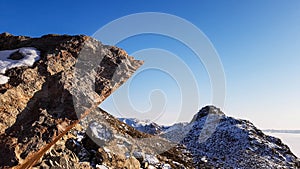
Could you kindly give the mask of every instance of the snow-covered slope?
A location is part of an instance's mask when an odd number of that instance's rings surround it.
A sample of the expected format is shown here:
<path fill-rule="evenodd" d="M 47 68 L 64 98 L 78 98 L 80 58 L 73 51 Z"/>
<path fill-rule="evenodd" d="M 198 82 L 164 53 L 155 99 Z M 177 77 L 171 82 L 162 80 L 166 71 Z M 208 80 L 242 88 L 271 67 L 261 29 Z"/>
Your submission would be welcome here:
<path fill-rule="evenodd" d="M 203 108 L 196 114 L 191 122 L 187 124 L 178 124 L 168 127 L 161 127 L 160 135 L 172 141 L 185 145 L 187 149 L 192 153 L 195 164 L 197 166 L 204 163 L 208 163 L 208 164 L 218 168 L 295 168 L 299 168 L 299 160 L 290 150 L 288 146 L 283 143 L 280 139 L 266 135 L 260 130 L 255 127 L 252 123 L 246 120 L 241 120 L 226 116 L 221 110 L 213 106 L 207 106 Z M 212 133 L 207 130 L 213 127 L 216 123 L 216 127 Z M 146 131 L 139 126 L 138 130 Z"/>
<path fill-rule="evenodd" d="M 24 47 L 22 48 L 11 50 L 6 50 L 0 51 L 0 84 L 4 84 L 8 82 L 9 79 L 10 78 L 2 74 L 5 74 L 6 70 L 17 67 L 26 66 L 32 66 L 36 60 L 37 61 L 40 57 L 40 51 L 39 51 L 32 47 Z"/>
<path fill-rule="evenodd" d="M 150 134 L 156 135 L 162 132 L 164 128 L 164 127 L 159 125 L 155 123 L 150 121 L 151 120 L 140 120 L 133 118 L 119 118 L 119 120 L 136 129 L 142 132 Z"/>

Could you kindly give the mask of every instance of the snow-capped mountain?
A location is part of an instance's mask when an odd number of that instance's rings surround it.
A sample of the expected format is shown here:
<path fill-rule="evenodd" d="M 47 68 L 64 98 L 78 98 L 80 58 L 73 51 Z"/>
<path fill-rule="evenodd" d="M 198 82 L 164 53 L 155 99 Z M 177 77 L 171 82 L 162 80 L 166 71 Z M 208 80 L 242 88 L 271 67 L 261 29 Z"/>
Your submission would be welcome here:
<path fill-rule="evenodd" d="M 198 166 L 204 162 L 217 168 L 299 168 L 300 166 L 299 160 L 290 150 L 288 146 L 283 143 L 280 139 L 271 136 L 265 135 L 262 131 L 257 128 L 250 122 L 246 120 L 235 119 L 235 118 L 226 116 L 221 110 L 213 106 L 207 106 L 203 108 L 196 114 L 191 122 L 186 124 L 179 123 L 168 127 L 161 127 L 162 131 L 158 134 L 169 140 L 183 145 L 192 153 L 195 165 Z M 137 129 L 141 131 L 148 131 L 139 126 Z M 134 124 L 130 126 L 136 126 Z"/>
<path fill-rule="evenodd" d="M 142 132 L 154 135 L 156 135 L 160 133 L 164 130 L 164 127 L 159 125 L 155 123 L 150 121 L 151 120 L 140 120 L 133 118 L 119 118 L 119 120 L 136 129 Z"/>

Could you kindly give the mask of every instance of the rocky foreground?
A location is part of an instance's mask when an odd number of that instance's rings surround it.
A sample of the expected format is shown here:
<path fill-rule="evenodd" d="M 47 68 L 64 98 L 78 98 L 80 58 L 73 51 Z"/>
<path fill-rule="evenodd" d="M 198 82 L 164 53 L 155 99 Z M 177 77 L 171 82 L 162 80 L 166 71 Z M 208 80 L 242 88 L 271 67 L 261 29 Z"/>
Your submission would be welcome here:
<path fill-rule="evenodd" d="M 182 167 L 193 168 L 191 157 L 189 153 L 185 151 L 184 147 L 173 145 L 167 140 L 158 138 L 154 142 L 140 139 L 153 137 L 141 132 L 119 121 L 105 112 L 97 108 L 99 104 L 128 79 L 143 63 L 127 55 L 125 51 L 117 47 L 104 45 L 89 36 L 47 35 L 37 38 L 33 38 L 22 36 L 14 36 L 4 32 L 0 37 L 0 168 L 114 168 L 178 168 Z M 157 153 L 163 145 L 171 147 L 159 155 Z"/>
<path fill-rule="evenodd" d="M 102 169 L 113 168 L 121 169 L 158 168 L 166 169 L 191 168 L 299 168 L 298 158 L 291 152 L 289 148 L 278 139 L 265 134 L 248 121 L 235 119 L 227 116 L 218 109 L 212 106 L 207 106 L 198 112 L 190 123 L 181 123 L 166 127 L 151 123 L 141 122 L 135 119 L 118 119 L 97 107 L 100 103 L 128 79 L 143 63 L 127 55 L 125 51 L 117 47 L 104 45 L 89 36 L 48 35 L 37 38 L 19 36 L 3 33 L 0 37 L 0 168 L 98 168 Z M 216 123 L 216 128 L 213 132 L 209 130 Z"/>

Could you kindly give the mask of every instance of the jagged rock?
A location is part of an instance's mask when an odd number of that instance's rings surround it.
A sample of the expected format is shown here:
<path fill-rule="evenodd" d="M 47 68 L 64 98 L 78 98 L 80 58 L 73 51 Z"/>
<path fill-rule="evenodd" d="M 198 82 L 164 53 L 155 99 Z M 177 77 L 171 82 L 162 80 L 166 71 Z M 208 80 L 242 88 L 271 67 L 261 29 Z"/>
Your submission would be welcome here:
<path fill-rule="evenodd" d="M 299 159 L 290 150 L 288 146 L 283 143 L 280 139 L 266 135 L 260 130 L 255 127 L 252 123 L 246 120 L 241 120 L 226 116 L 221 110 L 213 106 L 206 106 L 198 112 L 190 123 L 184 123 L 174 124 L 173 126 L 165 127 L 161 127 L 163 130 L 158 134 L 169 140 L 185 146 L 187 150 L 192 153 L 194 165 L 197 168 L 258 168 L 256 169 L 265 168 L 300 168 Z M 211 125 L 211 123 L 217 123 L 216 130 L 210 135 L 206 134 L 205 125 Z M 208 136 L 207 139 L 202 139 L 203 134 Z M 207 118 L 210 114 L 210 119 Z"/>
<path fill-rule="evenodd" d="M 128 120 L 124 119 L 118 120 L 106 112 L 95 107 L 130 77 L 142 63 L 127 55 L 125 51 L 116 47 L 107 46 L 87 36 L 47 35 L 40 38 L 33 38 L 2 33 L 0 37 L 0 51 L 9 50 L 9 55 L 1 55 L 0 59 L 7 59 L 19 61 L 32 54 L 24 52 L 28 49 L 34 50 L 40 56 L 34 58 L 34 64 L 21 64 L 23 66 L 1 67 L 0 78 L 0 168 L 103 168 L 247 168 L 300 168 L 299 160 L 280 139 L 266 135 L 249 121 L 236 119 L 227 116 L 219 109 L 213 106 L 206 106 L 198 112 L 190 123 L 182 123 L 167 127 L 158 125 L 154 123 L 141 123 L 132 119 Z M 217 122 L 216 130 L 212 133 L 207 132 L 205 124 L 209 126 Z M 165 152 L 160 151 L 165 147 L 170 147 Z"/>
<path fill-rule="evenodd" d="M 219 116 L 225 115 L 220 109 L 215 107 L 216 106 L 205 106 L 205 107 L 201 109 L 198 113 L 196 113 L 191 122 L 193 122 L 197 121 L 206 116 L 211 115 L 221 115 Z"/>
<path fill-rule="evenodd" d="M 83 162 L 89 162 L 91 167 L 96 168 L 101 165 L 102 165 L 108 168 L 118 168 L 122 167 L 135 168 L 148 168 L 145 166 L 149 165 L 149 162 L 153 163 L 158 169 L 169 165 L 173 168 L 178 168 L 178 166 L 185 168 L 193 168 L 191 156 L 188 152 L 183 152 L 185 151 L 184 147 L 176 146 L 162 154 L 155 154 L 156 150 L 150 146 L 156 145 L 155 142 L 142 144 L 143 143 L 136 142 L 136 138 L 144 138 L 151 137 L 151 135 L 140 132 L 121 122 L 101 109 L 97 109 L 92 112 L 80 123 L 76 129 L 74 127 L 69 134 L 65 142 L 65 148 L 60 150 L 60 154 L 55 155 L 56 159 L 61 159 L 61 154 L 71 151 L 76 156 L 78 160 L 75 164 Z M 89 135 L 81 129 L 89 126 L 90 119 L 93 119 L 92 123 L 96 121 L 97 122 L 106 123 L 106 126 L 111 126 L 110 130 L 113 134 L 112 138 L 104 143 L 102 142 L 97 142 L 97 137 L 93 137 L 96 135 Z M 49 159 L 49 153 L 46 153 L 42 160 L 45 164 Z M 141 154 L 142 159 L 138 158 L 137 154 Z M 54 146 L 56 153 L 58 147 Z M 155 159 L 154 164 L 152 158 Z M 145 158 L 147 153 L 147 158 Z M 69 161 L 66 156 L 67 161 Z M 176 161 L 176 163 L 172 162 Z"/>
<path fill-rule="evenodd" d="M 200 115 L 195 115 L 198 117 L 191 122 L 191 129 L 189 132 L 181 142 L 182 144 L 186 145 L 187 149 L 193 154 L 195 163 L 199 164 L 204 162 L 219 168 L 249 168 L 247 167 L 256 168 L 297 168 L 297 163 L 296 165 L 297 158 L 290 150 L 290 149 L 277 138 L 265 135 L 262 131 L 258 129 L 250 122 L 245 120 L 241 120 L 226 116 L 218 109 L 212 108 L 217 111 L 211 111 L 211 108 L 205 108 L 200 111 Z M 208 116 L 201 116 L 205 110 L 207 113 L 214 112 L 214 114 L 218 116 L 219 121 L 216 129 L 212 135 L 208 139 L 203 142 L 199 141 L 202 130 Z"/>
<path fill-rule="evenodd" d="M 0 168 L 9 168 L 14 166 L 25 167 L 29 167 L 33 164 L 54 144 L 73 127 L 83 115 L 87 114 L 89 110 L 101 102 L 129 78 L 138 67 L 142 65 L 142 61 L 137 61 L 127 55 L 125 51 L 116 47 L 108 46 L 102 44 L 96 40 L 87 36 L 47 35 L 40 38 L 33 38 L 21 36 L 15 36 L 5 33 L 0 35 L 0 50 L 11 50 L 26 47 L 34 48 L 40 52 L 40 58 L 31 66 L 21 66 L 10 68 L 4 72 L 3 76 L 9 77 L 8 82 L 0 85 Z M 15 52 L 5 59 L 23 59 L 20 55 Z M 61 162 L 50 160 L 51 163 L 55 162 L 59 163 Z"/>
<path fill-rule="evenodd" d="M 129 157 L 125 162 L 125 165 L 124 163 L 125 168 L 134 168 L 132 169 L 136 168 L 140 168 L 140 164 L 138 160 L 137 159 L 133 157 Z"/>
<path fill-rule="evenodd" d="M 93 109 L 118 87 L 127 80 L 142 63 L 127 55 L 125 51 L 116 47 L 106 46 L 88 36 L 47 35 L 40 38 L 33 38 L 21 36 L 15 36 L 5 33 L 0 35 L 0 50 L 18 49 L 24 47 L 31 47 L 40 52 L 40 58 L 31 66 L 24 66 L 7 69 L 2 76 L 9 77 L 8 81 L 0 85 L 0 160 L 0 168 L 27 168 L 31 167 L 36 168 L 139 168 L 148 163 L 146 153 L 156 159 L 154 165 L 158 168 L 179 168 L 193 168 L 190 154 L 186 152 L 184 147 L 175 146 L 162 154 L 157 154 L 162 146 L 171 144 L 167 140 L 158 138 L 150 141 L 136 141 L 143 138 L 151 138 L 152 135 L 140 132 L 115 118 L 99 108 Z M 17 52 L 10 54 L 10 59 L 23 59 Z M 143 159 L 138 159 L 134 156 L 135 152 L 143 152 Z M 102 63 L 97 64 L 98 58 Z"/>

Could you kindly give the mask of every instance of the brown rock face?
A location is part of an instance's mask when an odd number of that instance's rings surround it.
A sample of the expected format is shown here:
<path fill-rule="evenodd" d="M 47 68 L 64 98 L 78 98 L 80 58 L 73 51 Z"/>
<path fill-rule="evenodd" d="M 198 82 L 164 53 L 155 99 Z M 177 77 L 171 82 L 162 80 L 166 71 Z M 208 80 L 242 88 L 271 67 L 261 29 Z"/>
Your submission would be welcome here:
<path fill-rule="evenodd" d="M 139 139 L 150 138 L 155 137 L 152 135 L 140 132 L 113 117 L 113 116 L 104 111 L 99 108 L 97 108 L 86 117 L 52 147 L 51 151 L 47 152 L 43 157 L 34 167 L 39 168 L 49 168 L 53 167 L 60 168 L 82 168 L 81 164 L 87 162 L 91 165 L 86 168 L 97 168 L 97 166 L 102 165 L 108 168 L 120 168 L 135 169 L 146 168 L 150 165 L 156 168 L 163 168 L 169 166 L 175 169 L 178 168 L 194 168 L 191 156 L 183 146 L 175 145 L 161 154 L 156 154 L 164 145 L 169 143 L 165 140 L 155 139 L 148 143 L 147 140 L 139 141 Z M 95 126 L 98 130 L 97 135 L 90 134 L 90 127 Z M 82 139 L 77 139 L 79 134 Z M 153 159 L 157 159 L 156 163 Z"/>
<path fill-rule="evenodd" d="M 9 50 L 24 47 L 33 47 L 40 51 L 40 60 L 36 62 L 32 67 L 23 67 L 13 68 L 6 71 L 4 75 L 10 78 L 8 83 L 0 85 L 0 168 L 29 168 L 39 160 L 44 154 L 49 149 L 56 143 L 87 114 L 106 98 L 129 78 L 134 72 L 138 68 L 142 65 L 142 61 L 137 61 L 127 55 L 125 51 L 116 47 L 102 45 L 101 43 L 87 36 L 47 35 L 40 38 L 32 38 L 21 36 L 14 36 L 6 33 L 0 35 L 0 50 Z M 22 59 L 21 55 L 13 54 L 10 59 Z M 66 166 L 72 164 L 65 162 Z M 69 155 L 73 154 L 70 150 Z"/>
<path fill-rule="evenodd" d="M 97 106 L 121 85 L 142 65 L 143 61 L 138 61 L 127 55 L 125 51 L 116 47 L 103 45 L 98 41 L 86 36 L 48 35 L 38 38 L 32 38 L 21 36 L 15 36 L 5 33 L 0 35 L 0 51 L 29 47 L 34 48 L 40 52 L 40 59 L 31 66 L 25 66 L 9 69 L 3 75 L 10 78 L 8 82 L 0 85 L 0 168 L 41 168 L 45 169 L 56 168 L 125 168 L 129 169 L 150 168 L 194 168 L 191 156 L 182 145 L 176 145 L 164 139 L 140 132 L 121 122 Z M 25 58 L 16 51 L 7 59 L 18 60 Z M 166 151 L 165 147 L 170 147 Z"/>

